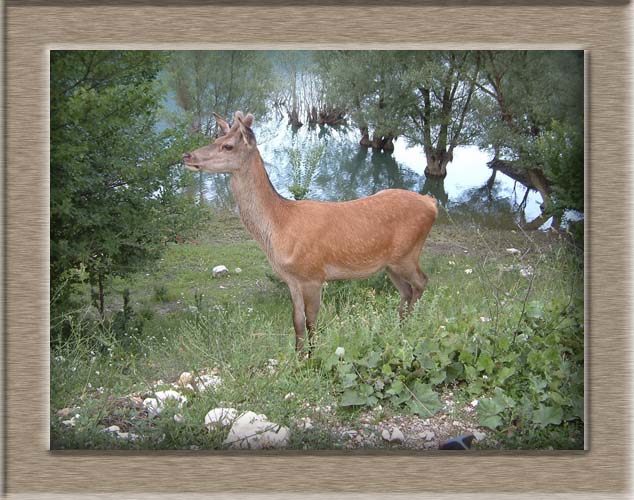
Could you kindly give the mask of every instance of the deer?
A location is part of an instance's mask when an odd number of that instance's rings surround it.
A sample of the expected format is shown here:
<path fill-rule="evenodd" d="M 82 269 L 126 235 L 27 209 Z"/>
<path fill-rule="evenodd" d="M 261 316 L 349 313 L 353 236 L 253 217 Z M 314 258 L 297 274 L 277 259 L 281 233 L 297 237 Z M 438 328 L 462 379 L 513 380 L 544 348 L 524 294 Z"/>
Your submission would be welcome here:
<path fill-rule="evenodd" d="M 369 196 L 349 201 L 333 202 L 310 200 L 290 200 L 280 195 L 271 183 L 258 148 L 253 130 L 254 116 L 237 111 L 231 125 L 220 116 L 213 114 L 222 134 L 210 144 L 183 155 L 183 164 L 190 171 L 230 174 L 229 185 L 237 205 L 241 221 L 264 252 L 272 269 L 288 287 L 292 303 L 292 318 L 295 334 L 295 350 L 302 353 L 308 331 L 308 358 L 312 350 L 324 283 L 335 280 L 365 278 L 384 269 L 400 294 L 399 315 L 402 320 L 409 315 L 426 288 L 428 277 L 421 269 L 419 263 L 421 251 L 438 213 L 437 202 L 433 197 L 399 189 L 386 189 Z"/>

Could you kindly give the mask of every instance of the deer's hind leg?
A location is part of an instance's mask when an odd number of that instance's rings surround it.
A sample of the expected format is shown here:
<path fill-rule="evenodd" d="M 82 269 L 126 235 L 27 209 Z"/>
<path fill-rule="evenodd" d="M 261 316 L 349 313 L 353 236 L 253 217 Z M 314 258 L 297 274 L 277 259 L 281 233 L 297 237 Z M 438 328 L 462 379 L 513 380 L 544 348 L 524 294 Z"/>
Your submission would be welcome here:
<path fill-rule="evenodd" d="M 295 346 L 297 353 L 303 350 L 306 326 L 305 306 L 303 295 L 301 288 L 298 284 L 292 283 L 287 283 L 290 291 L 293 308 L 292 319 L 293 317 L 293 324 L 295 332 Z"/>
<path fill-rule="evenodd" d="M 387 273 L 390 279 L 393 283 L 399 292 L 400 296 L 399 313 L 399 317 L 403 320 L 406 314 L 404 306 L 407 305 L 409 310 L 409 304 L 411 300 L 413 291 L 409 283 L 405 280 L 403 276 L 389 267 L 387 269 Z"/>
<path fill-rule="evenodd" d="M 414 305 L 420 298 L 426 287 L 428 281 L 428 277 L 421 269 L 418 263 L 418 254 L 416 257 L 405 260 L 397 265 L 390 266 L 388 272 L 392 281 L 396 284 L 395 280 L 406 283 L 410 287 L 411 292 L 407 298 L 407 314 L 411 314 Z M 403 303 L 403 294 L 401 294 L 401 307 Z M 393 273 L 396 278 L 391 278 Z"/>
<path fill-rule="evenodd" d="M 306 327 L 308 333 L 309 357 L 314 345 L 314 336 L 316 328 L 318 314 L 321 303 L 321 299 L 322 283 L 318 282 L 307 283 L 302 286 L 302 290 L 304 303 Z"/>

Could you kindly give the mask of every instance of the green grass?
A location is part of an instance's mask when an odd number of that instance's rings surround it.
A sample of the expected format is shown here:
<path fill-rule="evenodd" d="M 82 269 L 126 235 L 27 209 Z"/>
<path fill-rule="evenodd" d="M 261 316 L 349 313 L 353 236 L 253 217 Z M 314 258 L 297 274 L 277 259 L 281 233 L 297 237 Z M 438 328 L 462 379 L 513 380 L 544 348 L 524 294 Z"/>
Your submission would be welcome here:
<path fill-rule="evenodd" d="M 203 423 L 206 412 L 219 405 L 266 414 L 270 420 L 292 427 L 291 448 L 327 449 L 341 446 L 331 430 L 339 426 L 358 427 L 360 418 L 380 405 L 377 420 L 402 415 L 434 418 L 443 414 L 442 398 L 450 391 L 458 408 L 479 399 L 474 425 L 486 430 L 488 438 L 480 448 L 583 449 L 583 426 L 580 411 L 583 405 L 583 272 L 580 255 L 566 239 L 548 234 L 487 230 L 453 224 L 436 225 L 422 254 L 422 267 L 431 279 L 425 293 L 408 320 L 400 323 L 397 312 L 399 297 L 384 273 L 366 280 L 329 283 L 325 288 L 314 357 L 304 361 L 295 354 L 288 292 L 273 276 L 263 253 L 232 214 L 220 214 L 197 244 L 170 245 L 154 267 L 112 282 L 108 291 L 109 317 L 99 322 L 89 306 L 69 317 L 68 333 L 51 344 L 51 448 L 221 448 L 226 430 L 207 431 Z M 189 402 L 181 409 L 171 407 L 149 420 L 137 403 L 158 388 L 167 388 L 184 372 L 203 372 L 216 368 L 224 383 L 215 390 L 185 392 Z M 113 424 L 140 437 L 134 441 L 113 438 L 101 430 Z M 65 407 L 80 415 L 73 428 L 63 424 L 57 412 Z M 211 268 L 221 263 L 231 271 L 229 277 L 211 278 Z M 297 429 L 297 419 L 310 416 L 315 426 L 310 430 Z M 130 289 L 131 311 L 122 314 L 122 292 Z M 89 296 L 89 290 L 79 287 L 78 298 Z M 346 350 L 342 360 L 334 352 L 339 346 Z M 274 371 L 268 367 L 269 358 L 279 361 Z M 518 248 L 522 254 L 511 255 L 506 248 Z M 182 422 L 174 422 L 175 413 L 182 414 Z M 332 411 L 317 410 L 330 405 Z"/>

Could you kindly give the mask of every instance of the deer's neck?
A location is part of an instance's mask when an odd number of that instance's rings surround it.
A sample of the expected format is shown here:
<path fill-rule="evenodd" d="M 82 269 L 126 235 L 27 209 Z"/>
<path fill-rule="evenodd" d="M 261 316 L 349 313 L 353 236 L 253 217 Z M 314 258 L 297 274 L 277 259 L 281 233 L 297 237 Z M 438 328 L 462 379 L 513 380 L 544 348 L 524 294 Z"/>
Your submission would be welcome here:
<path fill-rule="evenodd" d="M 249 160 L 250 165 L 241 172 L 235 173 L 231 176 L 230 185 L 232 192 L 237 203 L 241 219 L 247 229 L 269 255 L 272 249 L 271 239 L 278 227 L 283 214 L 284 204 L 289 201 L 279 195 L 271 183 L 260 155 L 257 149 Z"/>

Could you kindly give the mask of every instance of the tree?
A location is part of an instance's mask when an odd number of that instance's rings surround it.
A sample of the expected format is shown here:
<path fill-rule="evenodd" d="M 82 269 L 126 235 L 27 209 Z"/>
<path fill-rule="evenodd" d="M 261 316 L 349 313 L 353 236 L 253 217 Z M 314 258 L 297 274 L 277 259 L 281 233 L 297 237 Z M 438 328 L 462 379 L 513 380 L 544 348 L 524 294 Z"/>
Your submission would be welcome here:
<path fill-rule="evenodd" d="M 470 128 L 470 116 L 478 70 L 478 57 L 474 52 L 440 51 L 344 51 L 327 53 L 320 56 L 320 67 L 331 99 L 339 99 L 338 104 L 351 109 L 351 115 L 361 132 L 361 144 L 391 152 L 394 147 L 393 141 L 400 135 L 406 137 L 410 143 L 423 145 L 427 162 L 425 172 L 427 176 L 445 177 L 447 164 L 452 160 L 454 149 L 459 145 L 468 143 L 472 135 Z"/>
<path fill-rule="evenodd" d="M 408 69 L 405 73 L 407 96 L 405 106 L 407 117 L 404 135 L 413 143 L 423 145 L 427 163 L 424 174 L 428 177 L 439 177 L 444 178 L 447 174 L 447 164 L 453 160 L 453 152 L 457 146 L 470 143 L 474 135 L 472 114 L 475 86 L 478 76 L 480 61 L 477 53 L 466 51 L 416 51 L 407 53 L 406 62 Z"/>
<path fill-rule="evenodd" d="M 181 141 L 167 132 L 160 134 L 156 132 L 157 111 L 162 95 L 156 80 L 165 56 L 155 52 L 125 51 L 52 51 L 50 63 L 51 133 L 50 174 L 51 182 L 51 290 L 62 308 L 69 295 L 72 284 L 81 278 L 78 268 L 85 272 L 92 286 L 96 288 L 96 303 L 103 316 L 105 305 L 105 287 L 107 279 L 114 275 L 124 275 L 137 270 L 139 266 L 160 254 L 168 220 L 174 223 L 177 219 L 186 224 L 192 212 L 184 214 L 184 205 L 177 196 L 180 174 L 174 167 L 180 163 Z"/>
<path fill-rule="evenodd" d="M 483 99 L 478 115 L 481 126 L 480 147 L 494 150 L 494 158 L 491 165 L 539 192 L 544 200 L 543 214 L 538 223 L 554 214 L 557 221 L 565 209 L 583 210 L 583 53 L 579 51 L 486 51 L 481 53 L 482 76 L 477 85 Z"/>

